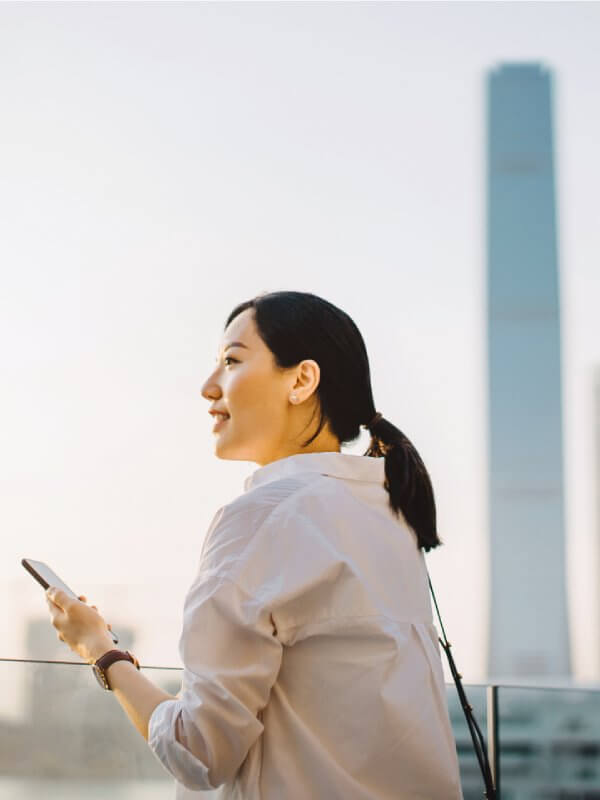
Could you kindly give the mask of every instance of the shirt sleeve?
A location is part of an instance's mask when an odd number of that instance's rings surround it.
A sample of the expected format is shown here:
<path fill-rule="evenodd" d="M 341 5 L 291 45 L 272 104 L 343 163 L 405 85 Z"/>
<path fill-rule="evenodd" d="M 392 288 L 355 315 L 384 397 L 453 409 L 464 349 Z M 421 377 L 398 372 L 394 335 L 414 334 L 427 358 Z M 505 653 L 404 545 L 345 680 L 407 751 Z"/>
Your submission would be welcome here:
<path fill-rule="evenodd" d="M 184 667 L 180 697 L 160 703 L 150 717 L 148 743 L 155 755 L 176 780 L 193 790 L 208 790 L 232 781 L 251 747 L 264 730 L 258 714 L 266 705 L 281 664 L 282 650 L 269 609 L 257 596 L 251 595 L 230 578 L 228 566 L 244 557 L 243 536 L 219 516 L 218 525 L 206 536 L 221 543 L 208 557 L 204 547 L 198 574 L 186 597 L 180 651 Z"/>

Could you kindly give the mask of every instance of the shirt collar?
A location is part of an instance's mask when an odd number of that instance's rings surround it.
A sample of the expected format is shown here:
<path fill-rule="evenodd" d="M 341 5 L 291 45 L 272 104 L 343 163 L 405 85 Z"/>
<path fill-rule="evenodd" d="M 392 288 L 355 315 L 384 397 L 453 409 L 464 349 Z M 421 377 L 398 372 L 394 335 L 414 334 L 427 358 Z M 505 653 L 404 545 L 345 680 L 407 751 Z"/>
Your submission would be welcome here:
<path fill-rule="evenodd" d="M 321 452 L 295 454 L 270 463 L 254 471 L 244 482 L 244 490 L 247 491 L 258 486 L 292 475 L 308 472 L 315 472 L 325 475 L 353 480 L 379 483 L 383 484 L 385 475 L 384 470 L 384 458 L 379 458 L 336 452 Z"/>

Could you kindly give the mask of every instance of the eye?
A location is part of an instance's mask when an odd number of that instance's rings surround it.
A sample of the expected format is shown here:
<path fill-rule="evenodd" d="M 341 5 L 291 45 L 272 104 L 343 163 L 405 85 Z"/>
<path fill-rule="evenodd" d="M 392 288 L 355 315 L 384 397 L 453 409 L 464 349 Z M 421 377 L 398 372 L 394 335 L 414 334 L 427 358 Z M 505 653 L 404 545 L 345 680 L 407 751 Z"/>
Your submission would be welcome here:
<path fill-rule="evenodd" d="M 240 363 L 238 360 L 230 356 L 226 356 L 225 358 L 224 356 L 224 362 L 227 367 L 229 365 L 228 362 L 236 363 Z"/>

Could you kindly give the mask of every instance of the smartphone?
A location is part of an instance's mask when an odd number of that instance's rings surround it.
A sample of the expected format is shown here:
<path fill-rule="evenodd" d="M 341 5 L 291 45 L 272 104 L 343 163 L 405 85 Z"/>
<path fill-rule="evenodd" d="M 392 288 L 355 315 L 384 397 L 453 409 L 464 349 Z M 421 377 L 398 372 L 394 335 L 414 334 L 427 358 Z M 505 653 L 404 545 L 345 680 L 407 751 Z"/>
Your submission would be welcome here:
<path fill-rule="evenodd" d="M 30 559 L 23 558 L 21 562 L 23 566 L 45 590 L 52 586 L 64 591 L 68 596 L 74 599 L 78 599 L 78 596 L 43 562 Z M 114 644 L 118 643 L 119 639 L 116 633 L 112 630 L 110 631 Z"/>

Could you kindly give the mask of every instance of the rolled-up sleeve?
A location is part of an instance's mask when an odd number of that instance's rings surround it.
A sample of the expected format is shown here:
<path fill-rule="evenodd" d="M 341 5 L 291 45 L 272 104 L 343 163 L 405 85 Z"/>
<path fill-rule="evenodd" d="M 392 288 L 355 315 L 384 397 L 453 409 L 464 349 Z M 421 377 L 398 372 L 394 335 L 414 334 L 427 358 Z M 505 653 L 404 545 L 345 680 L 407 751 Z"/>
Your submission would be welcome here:
<path fill-rule="evenodd" d="M 258 598 L 251 596 L 217 570 L 201 569 L 186 598 L 180 651 L 184 667 L 182 687 L 179 698 L 159 704 L 150 718 L 148 742 L 153 752 L 176 780 L 193 790 L 208 790 L 232 781 L 252 745 L 262 733 L 263 727 L 258 715 L 266 705 L 281 664 L 282 650 L 269 611 Z"/>

